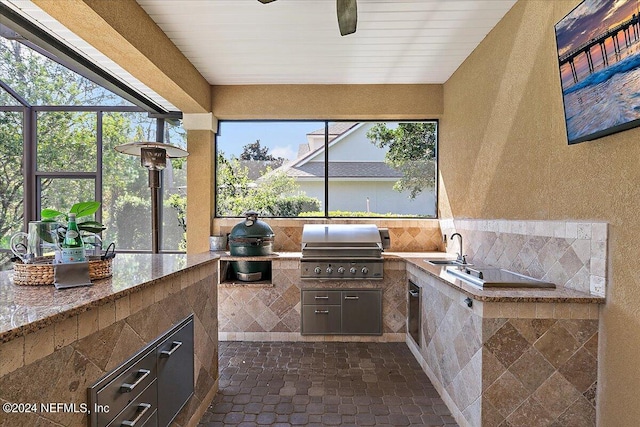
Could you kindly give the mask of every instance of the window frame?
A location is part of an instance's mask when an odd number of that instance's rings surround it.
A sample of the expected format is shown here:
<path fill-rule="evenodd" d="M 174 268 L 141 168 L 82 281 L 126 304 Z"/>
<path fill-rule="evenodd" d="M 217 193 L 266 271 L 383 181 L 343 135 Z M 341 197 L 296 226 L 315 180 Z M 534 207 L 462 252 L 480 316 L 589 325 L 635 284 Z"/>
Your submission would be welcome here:
<path fill-rule="evenodd" d="M 5 91 L 23 105 L 15 106 L 0 106 L 0 111 L 7 112 L 22 112 L 23 129 L 22 133 L 23 143 L 23 226 L 26 231 L 29 221 L 36 221 L 40 219 L 42 189 L 41 184 L 43 179 L 94 179 L 94 188 L 95 200 L 102 203 L 103 195 L 103 172 L 102 168 L 103 136 L 102 119 L 104 113 L 118 112 L 147 113 L 156 123 L 156 139 L 160 138 L 159 141 L 164 138 L 165 119 L 138 106 L 78 106 L 74 105 L 38 106 L 31 105 L 0 80 L 0 89 Z M 38 141 L 37 128 L 38 112 L 96 112 L 96 163 L 94 172 L 37 171 L 37 147 Z M 151 249 L 119 249 L 118 252 L 151 253 Z M 102 222 L 102 208 L 95 213 L 95 221 Z M 162 206 L 163 198 L 160 196 L 158 210 L 160 214 L 160 223 L 162 223 Z M 184 253 L 184 251 L 160 249 L 160 253 Z M 160 239 L 162 243 L 162 227 L 159 228 Z"/>
<path fill-rule="evenodd" d="M 322 216 L 275 217 L 267 217 L 272 219 L 302 220 L 317 219 L 334 220 L 365 219 L 376 220 L 395 219 L 399 220 L 408 219 L 432 220 L 439 219 L 438 213 L 439 197 L 439 179 L 438 175 L 439 165 L 439 134 L 440 126 L 439 119 L 237 119 L 220 119 L 217 124 L 217 128 L 214 140 L 214 163 L 216 171 L 214 175 L 214 204 L 217 205 L 218 197 L 218 184 L 217 161 L 219 147 L 218 140 L 222 124 L 226 122 L 241 123 L 257 123 L 274 122 L 285 123 L 324 122 L 324 132 L 324 212 Z M 373 123 L 389 122 L 400 123 L 434 123 L 436 127 L 435 132 L 434 169 L 434 188 L 435 216 L 427 216 L 411 215 L 390 217 L 378 216 L 329 216 L 329 188 L 330 184 L 329 169 L 329 127 L 331 123 L 340 123 L 342 122 Z M 238 218 L 238 216 L 227 216 L 219 215 L 216 207 L 214 214 L 214 219 L 221 219 Z"/>

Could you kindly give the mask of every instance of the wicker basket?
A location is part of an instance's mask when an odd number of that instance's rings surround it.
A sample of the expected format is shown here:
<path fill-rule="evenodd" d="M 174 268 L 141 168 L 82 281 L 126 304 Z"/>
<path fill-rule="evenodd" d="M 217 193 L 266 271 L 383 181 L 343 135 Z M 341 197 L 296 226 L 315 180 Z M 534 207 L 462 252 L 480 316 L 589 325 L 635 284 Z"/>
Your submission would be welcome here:
<path fill-rule="evenodd" d="M 18 260 L 14 265 L 13 280 L 14 284 L 19 285 L 37 286 L 44 285 L 54 285 L 54 267 L 52 257 L 43 257 L 38 259 L 33 263 L 25 264 Z M 88 257 L 89 265 L 89 276 L 92 281 L 106 278 L 112 276 L 112 263 L 113 257 L 103 260 L 99 257 Z"/>

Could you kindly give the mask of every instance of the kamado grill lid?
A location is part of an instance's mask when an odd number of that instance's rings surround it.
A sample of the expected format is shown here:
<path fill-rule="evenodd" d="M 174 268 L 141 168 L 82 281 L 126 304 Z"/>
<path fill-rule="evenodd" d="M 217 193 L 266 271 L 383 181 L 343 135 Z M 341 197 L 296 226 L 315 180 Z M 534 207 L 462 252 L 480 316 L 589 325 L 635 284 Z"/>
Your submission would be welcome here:
<path fill-rule="evenodd" d="M 249 211 L 245 213 L 245 220 L 235 225 L 231 231 L 229 238 L 229 242 L 240 242 L 245 240 L 258 238 L 264 241 L 268 241 L 273 240 L 274 233 L 270 226 L 265 222 L 258 219 L 258 213 L 254 211 Z"/>

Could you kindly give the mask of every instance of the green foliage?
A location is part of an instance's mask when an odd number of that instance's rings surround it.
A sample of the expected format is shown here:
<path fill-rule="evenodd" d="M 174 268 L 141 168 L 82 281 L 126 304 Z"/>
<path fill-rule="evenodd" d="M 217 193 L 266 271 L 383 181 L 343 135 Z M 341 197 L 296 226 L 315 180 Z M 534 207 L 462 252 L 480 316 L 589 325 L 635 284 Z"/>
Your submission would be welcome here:
<path fill-rule="evenodd" d="M 75 213 L 77 219 L 86 216 L 92 215 L 96 213 L 100 207 L 100 203 L 96 201 L 91 201 L 87 202 L 83 202 L 75 203 L 67 213 Z M 43 220 L 54 219 L 57 217 L 64 215 L 68 221 L 68 214 L 53 209 L 47 208 L 41 211 L 41 217 Z"/>
<path fill-rule="evenodd" d="M 178 225 L 183 231 L 182 239 L 179 244 L 179 249 L 186 250 L 186 197 L 179 194 L 172 194 L 165 203 L 167 205 L 171 207 L 176 211 L 177 215 Z"/>
<path fill-rule="evenodd" d="M 50 208 L 46 208 L 41 211 L 41 217 L 43 221 L 57 221 L 61 222 L 61 228 L 58 233 L 58 237 L 60 242 L 64 239 L 64 230 L 66 230 L 66 224 L 62 221 L 68 221 L 68 214 L 71 213 L 75 213 L 77 219 L 93 215 L 97 212 L 100 207 L 100 203 L 95 201 L 75 203 L 69 210 L 68 213 L 66 213 Z M 78 229 L 82 232 L 89 233 L 100 233 L 106 229 L 104 225 L 96 221 L 90 220 L 81 221 L 77 222 Z"/>
<path fill-rule="evenodd" d="M 262 161 L 266 161 L 271 163 L 271 168 L 278 168 L 284 163 L 285 159 L 281 157 L 276 158 L 272 155 L 268 153 L 269 147 L 262 147 L 259 139 L 254 143 L 243 146 L 243 151 L 240 156 L 240 160 Z"/>
<path fill-rule="evenodd" d="M 310 211 L 319 212 L 320 208 L 320 200 L 301 194 L 278 199 L 275 201 L 274 212 L 273 216 L 286 217 L 294 217 L 299 216 L 301 212 Z"/>
<path fill-rule="evenodd" d="M 285 172 L 268 168 L 262 176 L 254 182 L 248 178 L 248 168 L 242 166 L 239 160 L 234 157 L 230 159 L 225 158 L 223 153 L 219 153 L 217 167 L 217 184 L 218 188 L 217 195 L 216 211 L 218 216 L 240 216 L 248 210 L 255 210 L 263 216 L 294 216 L 302 210 L 319 209 L 320 203 L 317 199 L 300 194 L 299 187 L 294 178 L 288 177 Z"/>
<path fill-rule="evenodd" d="M 0 246 L 6 249 L 9 245 L 9 236 L 22 229 L 23 195 L 22 158 L 22 136 L 21 132 L 23 116 L 21 112 L 0 112 L 0 169 L 2 177 L 0 181 Z M 0 268 L 9 262 L 9 254 L 0 254 Z"/>
<path fill-rule="evenodd" d="M 383 123 L 377 123 L 367 133 L 367 138 L 376 146 L 380 148 L 388 148 L 385 161 L 389 166 L 401 172 L 404 176 L 394 184 L 394 189 L 398 191 L 408 191 L 412 200 L 425 189 L 435 184 L 435 153 L 436 131 L 435 123 L 423 122 L 415 123 L 399 123 L 395 129 L 390 129 Z"/>
<path fill-rule="evenodd" d="M 129 194 L 125 194 L 117 200 L 114 216 L 118 224 L 115 239 L 117 247 L 121 249 L 132 249 L 151 248 L 151 243 L 150 231 L 151 225 L 151 219 L 149 215 L 150 209 L 150 200 Z"/>

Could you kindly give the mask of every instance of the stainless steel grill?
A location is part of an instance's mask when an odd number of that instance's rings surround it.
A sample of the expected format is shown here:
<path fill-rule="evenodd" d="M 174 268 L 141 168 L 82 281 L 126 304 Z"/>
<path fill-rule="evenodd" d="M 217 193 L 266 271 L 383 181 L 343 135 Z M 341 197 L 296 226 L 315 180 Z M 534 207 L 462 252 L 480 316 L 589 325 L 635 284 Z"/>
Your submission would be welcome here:
<path fill-rule="evenodd" d="M 380 232 L 375 224 L 306 224 L 303 229 L 302 240 L 301 279 L 333 279 L 342 280 L 383 279 L 382 241 Z"/>

